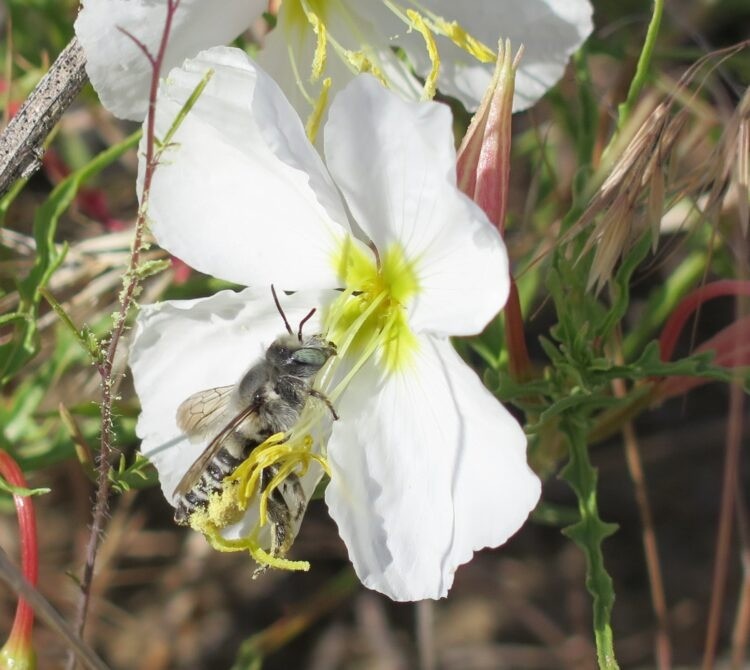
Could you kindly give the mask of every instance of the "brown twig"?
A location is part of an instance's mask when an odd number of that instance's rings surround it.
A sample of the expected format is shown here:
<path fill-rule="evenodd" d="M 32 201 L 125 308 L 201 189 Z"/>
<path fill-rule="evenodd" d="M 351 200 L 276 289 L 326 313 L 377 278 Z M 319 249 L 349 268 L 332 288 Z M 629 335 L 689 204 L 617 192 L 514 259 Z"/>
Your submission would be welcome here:
<path fill-rule="evenodd" d="M 739 670 L 743 667 L 750 633 L 750 529 L 746 509 L 746 504 L 739 479 L 737 480 L 736 509 L 741 547 L 740 551 L 742 571 L 742 583 L 732 635 L 731 670 Z"/>
<path fill-rule="evenodd" d="M 14 182 L 21 178 L 28 177 L 40 167 L 44 141 L 87 80 L 85 68 L 85 54 L 77 39 L 73 38 L 32 92 L 0 136 L 0 197 L 6 193 Z"/>
<path fill-rule="evenodd" d="M 657 620 L 657 627 L 654 644 L 657 668 L 661 670 L 670 670 L 672 651 L 669 630 L 668 611 L 656 537 L 643 469 L 637 437 L 632 422 L 628 421 L 623 426 L 624 449 L 629 473 L 634 486 L 634 491 L 642 525 L 643 545 L 649 579 L 652 606 Z"/>
<path fill-rule="evenodd" d="M 713 577 L 702 669 L 709 670 L 713 668 L 718 641 L 730 558 L 732 528 L 737 501 L 738 481 L 744 424 L 745 396 L 742 380 L 738 379 L 730 384 L 724 469 L 722 477 L 722 489 Z M 735 238 L 740 241 L 736 249 L 743 250 L 735 254 L 735 263 L 739 280 L 747 280 L 750 270 L 745 253 L 744 237 L 739 225 Z M 748 314 L 748 300 L 746 295 L 739 292 L 736 296 L 735 318 L 738 322 Z M 747 328 L 740 328 L 736 333 L 738 347 L 747 340 L 750 335 Z M 735 623 L 735 632 L 742 629 L 742 623 L 739 619 Z M 738 617 L 742 618 L 743 610 L 739 609 Z"/>
<path fill-rule="evenodd" d="M 669 670 L 671 666 L 672 649 L 669 633 L 668 611 L 657 541 L 637 436 L 632 422 L 628 420 L 622 424 L 624 451 L 629 474 L 634 487 L 634 493 L 642 527 L 643 546 L 648 574 L 652 604 L 657 624 L 655 639 L 655 649 L 656 665 L 659 670 Z M 614 395 L 621 398 L 628 394 L 623 379 L 615 379 L 612 383 Z M 618 363 L 622 364 L 623 359 L 619 344 L 615 357 Z"/>
<path fill-rule="evenodd" d="M 728 427 L 722 489 L 719 525 L 716 544 L 716 553 L 711 592 L 711 598 L 702 666 L 703 670 L 711 670 L 713 667 L 720 629 L 721 617 L 730 555 L 733 515 L 735 502 L 736 482 L 740 456 L 744 405 L 744 391 L 741 382 L 734 382 L 730 387 Z"/>
<path fill-rule="evenodd" d="M 415 603 L 416 615 L 416 635 L 420 670 L 436 670 L 437 666 L 435 632 L 434 628 L 435 624 L 435 605 L 434 601 L 428 600 L 422 600 Z"/>
<path fill-rule="evenodd" d="M 96 557 L 108 512 L 111 487 L 109 472 L 114 440 L 112 415 L 113 391 L 117 381 L 113 376 L 113 370 L 116 351 L 125 328 L 127 317 L 135 298 L 140 281 L 138 272 L 146 225 L 149 195 L 153 177 L 160 156 L 155 150 L 155 113 L 160 71 L 169 37 L 174 16 L 181 0 L 167 0 L 167 10 L 162 36 L 157 54 L 148 58 L 152 66 L 152 73 L 145 138 L 145 169 L 140 208 L 136 219 L 133 243 L 128 269 L 124 277 L 124 286 L 114 324 L 102 361 L 97 366 L 101 381 L 102 394 L 100 411 L 101 423 L 100 451 L 98 459 L 98 484 L 91 528 L 86 550 L 86 557 L 81 584 L 81 591 L 77 610 L 76 627 L 81 637 L 85 627 Z M 142 50 L 148 51 L 135 37 L 130 36 Z M 71 659 L 67 667 L 72 668 L 75 662 Z"/>

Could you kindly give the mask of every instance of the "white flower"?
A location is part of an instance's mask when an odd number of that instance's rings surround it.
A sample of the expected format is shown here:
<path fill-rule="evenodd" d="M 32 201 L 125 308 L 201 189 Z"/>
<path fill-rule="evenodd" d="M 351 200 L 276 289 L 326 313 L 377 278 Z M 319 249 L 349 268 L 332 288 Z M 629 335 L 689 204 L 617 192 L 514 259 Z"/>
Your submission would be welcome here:
<path fill-rule="evenodd" d="M 518 529 L 538 500 L 541 485 L 525 461 L 525 437 L 520 427 L 455 353 L 447 337 L 478 333 L 505 303 L 509 281 L 505 245 L 482 211 L 456 188 L 451 115 L 444 104 L 404 102 L 368 75 L 357 77 L 333 102 L 325 132 L 326 167 L 305 137 L 303 125 L 272 79 L 236 49 L 215 48 L 169 74 L 160 94 L 156 129 L 162 136 L 208 68 L 215 73 L 181 126 L 155 174 L 150 199 L 152 230 L 161 245 L 205 273 L 256 288 L 239 294 L 224 293 L 188 304 L 168 303 L 146 309 L 140 320 L 130 363 L 144 411 L 138 427 L 145 453 L 156 461 L 167 497 L 196 454 L 177 447 L 185 442 L 175 424 L 175 407 L 194 390 L 232 383 L 280 331 L 267 286 L 299 291 L 284 304 L 292 322 L 314 306 L 323 307 L 322 329 L 340 347 L 335 367 L 319 381 L 341 416 L 333 425 L 326 456 L 332 473 L 325 498 L 362 583 L 401 601 L 445 596 L 452 583 L 455 569 L 480 548 L 502 544 Z"/>
<path fill-rule="evenodd" d="M 428 55 L 423 35 L 414 29 L 405 12 L 417 9 L 434 33 L 440 64 L 437 84 L 442 91 L 458 97 L 471 111 L 477 107 L 490 80 L 494 63 L 483 47 L 455 46 L 467 34 L 493 49 L 500 37 L 525 46 L 525 55 L 516 79 L 515 112 L 530 106 L 560 78 L 570 55 L 582 44 L 592 29 L 590 0 L 468 0 L 462 3 L 437 0 L 386 2 L 379 0 L 285 0 L 280 10 L 277 27 L 270 34 L 260 55 L 261 63 L 278 82 L 304 119 L 313 111 L 310 98 L 318 99 L 322 79 L 331 77 L 333 91 L 343 87 L 355 71 L 369 68 L 380 72 L 396 90 L 413 97 L 419 95 L 422 87 L 394 54 L 393 47 L 402 49 L 420 76 L 427 77 L 436 61 Z M 118 116 L 139 121 L 145 116 L 151 69 L 146 57 L 121 28 L 137 38 L 155 54 L 162 33 L 167 0 L 86 0 L 75 24 L 76 33 L 87 54 L 87 72 L 104 105 Z M 164 64 L 164 72 L 208 47 L 226 44 L 245 31 L 267 6 L 263 0 L 180 0 Z M 317 47 L 325 47 L 326 61 L 314 85 L 310 83 L 311 67 Z M 326 35 L 325 44 L 314 32 L 313 23 L 320 20 L 319 36 Z M 488 60 L 480 63 L 470 51 Z M 309 90 L 305 97 L 301 85 Z"/>

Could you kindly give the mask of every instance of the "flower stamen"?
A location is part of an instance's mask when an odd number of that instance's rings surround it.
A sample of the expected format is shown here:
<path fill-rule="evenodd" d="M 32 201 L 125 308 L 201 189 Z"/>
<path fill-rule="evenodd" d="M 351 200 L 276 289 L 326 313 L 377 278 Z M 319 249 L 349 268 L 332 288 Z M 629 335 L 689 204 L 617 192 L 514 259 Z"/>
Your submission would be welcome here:
<path fill-rule="evenodd" d="M 308 0 L 301 0 L 301 7 L 316 37 L 316 45 L 311 68 L 311 82 L 317 81 L 322 75 L 325 69 L 327 57 L 327 32 L 325 23 L 315 11 L 310 6 Z"/>
<path fill-rule="evenodd" d="M 339 355 L 321 379 L 321 385 L 332 401 L 336 400 L 357 373 L 373 354 L 379 353 L 379 360 L 387 370 L 392 371 L 409 362 L 417 341 L 409 327 L 406 306 L 419 291 L 415 264 L 407 259 L 400 245 L 394 244 L 383 253 L 370 254 L 362 248 L 345 241 L 335 259 L 335 264 L 346 286 L 346 290 L 333 302 L 324 320 L 328 335 L 337 345 Z M 333 390 L 328 388 L 336 368 L 347 359 L 354 362 Z"/>

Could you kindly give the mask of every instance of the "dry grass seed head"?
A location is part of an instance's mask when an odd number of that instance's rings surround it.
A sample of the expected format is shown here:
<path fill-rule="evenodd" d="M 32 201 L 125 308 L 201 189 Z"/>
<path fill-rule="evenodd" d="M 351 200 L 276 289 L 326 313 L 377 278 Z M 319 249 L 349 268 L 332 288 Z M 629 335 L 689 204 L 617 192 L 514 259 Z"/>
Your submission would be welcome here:
<path fill-rule="evenodd" d="M 648 97 L 644 99 L 633 118 L 641 125 L 630 124 L 632 135 L 611 168 L 578 221 L 564 238 L 571 239 L 594 222 L 594 226 L 579 256 L 579 260 L 596 247 L 586 288 L 599 292 L 610 279 L 617 261 L 648 228 L 651 232 L 653 250 L 657 246 L 664 207 L 684 197 L 695 199 L 709 187 L 714 196 L 708 199 L 708 206 L 721 204 L 728 189 L 728 180 L 734 176 L 740 203 L 738 207 L 743 230 L 747 231 L 748 209 L 747 195 L 750 182 L 748 166 L 748 142 L 750 126 L 750 97 L 745 94 L 714 152 L 715 157 L 678 182 L 680 156 L 690 158 L 693 146 L 706 140 L 705 124 L 718 125 L 716 114 L 698 124 L 689 138 L 685 138 L 689 120 L 694 116 L 694 104 L 703 86 L 703 81 L 692 91 L 688 88 L 705 64 L 710 63 L 713 68 L 748 44 L 744 44 L 706 55 L 690 67 L 682 76 L 670 94 L 650 111 L 653 103 Z M 627 126 L 623 134 L 627 138 Z"/>

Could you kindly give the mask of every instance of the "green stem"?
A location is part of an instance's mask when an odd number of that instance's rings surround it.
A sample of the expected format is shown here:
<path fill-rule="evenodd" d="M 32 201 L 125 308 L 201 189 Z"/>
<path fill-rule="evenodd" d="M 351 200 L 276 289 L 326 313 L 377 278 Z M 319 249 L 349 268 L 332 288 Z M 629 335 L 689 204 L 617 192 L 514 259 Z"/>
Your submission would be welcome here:
<path fill-rule="evenodd" d="M 604 539 L 615 532 L 617 526 L 604 522 L 599 516 L 597 501 L 597 472 L 590 462 L 586 436 L 587 422 L 579 416 L 568 415 L 561 420 L 561 428 L 569 440 L 570 454 L 569 461 L 560 475 L 573 489 L 577 497 L 580 517 L 579 521 L 565 529 L 565 534 L 577 543 L 585 553 L 587 567 L 586 586 L 592 597 L 594 633 L 599 667 L 603 670 L 619 670 L 615 655 L 610 621 L 614 600 L 614 593 L 612 581 L 605 568 L 601 545 Z"/>
<path fill-rule="evenodd" d="M 660 26 L 664 4 L 664 0 L 654 0 L 654 8 L 644 44 L 638 62 L 625 102 L 618 106 L 618 131 L 622 129 L 629 117 L 636 100 L 644 86 L 650 66 L 652 56 Z"/>

